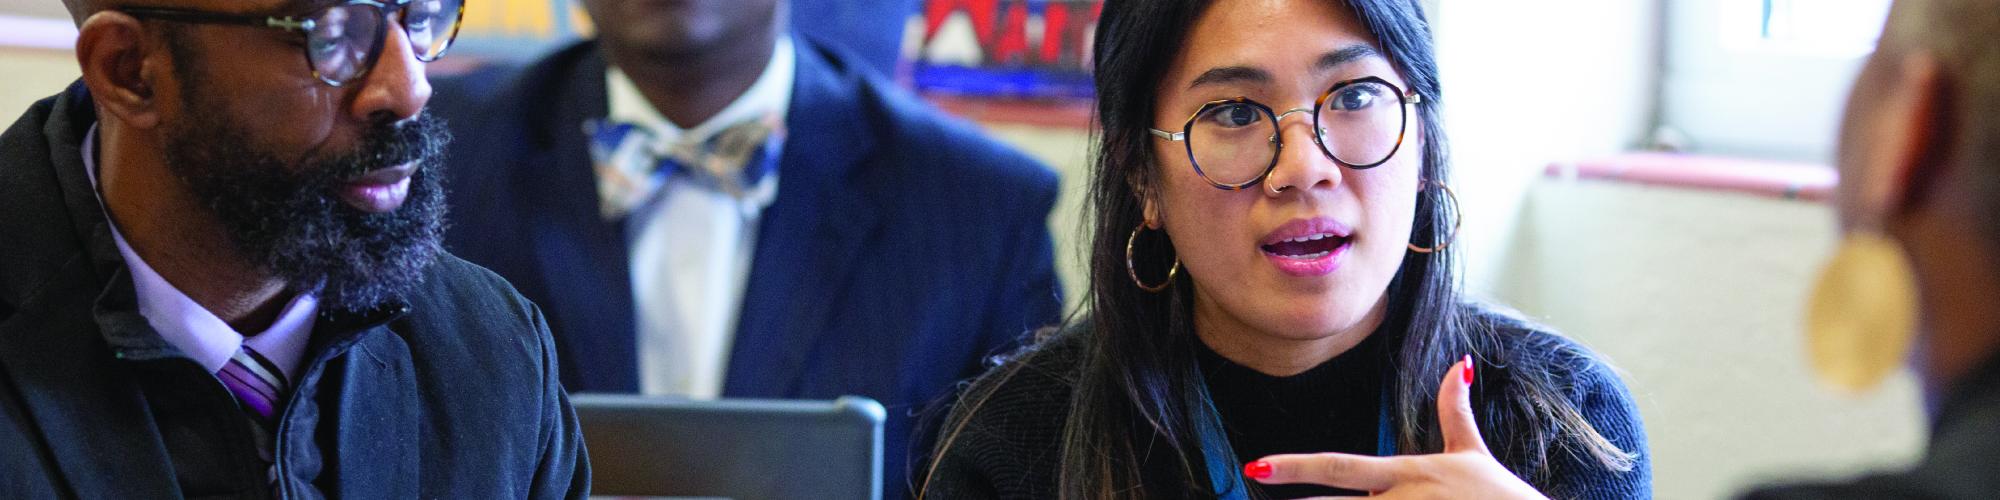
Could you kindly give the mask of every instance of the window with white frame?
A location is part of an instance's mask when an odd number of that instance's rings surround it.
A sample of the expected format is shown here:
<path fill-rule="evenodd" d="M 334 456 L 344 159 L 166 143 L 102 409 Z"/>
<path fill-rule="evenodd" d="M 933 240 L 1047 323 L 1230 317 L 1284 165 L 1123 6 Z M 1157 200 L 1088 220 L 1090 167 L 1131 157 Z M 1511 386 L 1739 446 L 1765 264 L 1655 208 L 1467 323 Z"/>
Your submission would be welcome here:
<path fill-rule="evenodd" d="M 1823 162 L 1830 160 L 1833 141 L 1847 90 L 1861 62 L 1874 49 L 1891 0 L 1667 0 L 1667 64 L 1662 79 L 1662 126 L 1686 138 L 1693 152 Z"/>
<path fill-rule="evenodd" d="M 1822 54 L 1832 56 L 1853 56 L 1871 52 L 1878 38 L 1891 0 L 1737 0 L 1724 15 L 1722 22 L 1726 23 L 1723 43 L 1738 50 L 1774 50 Z"/>

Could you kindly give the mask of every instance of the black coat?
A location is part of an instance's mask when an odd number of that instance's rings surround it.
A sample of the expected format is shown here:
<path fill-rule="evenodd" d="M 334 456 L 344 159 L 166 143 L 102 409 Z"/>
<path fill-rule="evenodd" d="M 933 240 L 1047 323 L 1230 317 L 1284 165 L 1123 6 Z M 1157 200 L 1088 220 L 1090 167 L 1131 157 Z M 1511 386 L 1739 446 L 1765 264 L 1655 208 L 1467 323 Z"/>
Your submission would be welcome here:
<path fill-rule="evenodd" d="M 1812 500 L 1857 498 L 1880 499 L 1988 499 L 2000 497 L 2000 438 L 2000 355 L 1993 355 L 1945 392 L 1930 423 L 1930 434 L 1924 454 L 1907 470 L 1891 473 L 1879 473 L 1839 482 L 1802 483 L 1768 487 L 1743 496 L 1744 500 Z"/>
<path fill-rule="evenodd" d="M 257 460 L 249 422 L 217 378 L 167 342 L 140 316 L 132 282 L 81 161 L 79 144 L 96 117 L 87 91 L 78 83 L 62 94 L 42 100 L 0 137 L 0 472 L 0 498 L 82 498 L 269 497 L 264 468 Z M 579 429 L 558 378 L 552 340 L 538 310 L 494 274 L 446 255 L 403 302 L 382 304 L 368 311 L 323 311 L 314 326 L 295 390 L 281 410 L 276 459 L 285 497 L 412 498 L 581 498 L 590 478 Z"/>

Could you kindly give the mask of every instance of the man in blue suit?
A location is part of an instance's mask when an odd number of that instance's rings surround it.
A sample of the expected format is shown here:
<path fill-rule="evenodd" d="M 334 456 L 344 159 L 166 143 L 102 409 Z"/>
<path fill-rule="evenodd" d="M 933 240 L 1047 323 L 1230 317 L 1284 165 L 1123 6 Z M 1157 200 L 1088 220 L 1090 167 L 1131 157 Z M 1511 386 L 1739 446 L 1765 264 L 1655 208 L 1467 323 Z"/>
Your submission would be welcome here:
<path fill-rule="evenodd" d="M 695 0 L 661 3 L 615 0 L 586 0 L 599 37 L 561 49 L 518 71 L 483 70 L 440 85 L 434 110 L 447 120 L 457 138 L 449 155 L 454 219 L 447 248 L 506 277 L 545 311 L 556 337 L 563 381 L 570 390 L 717 397 L 829 399 L 850 393 L 875 398 L 889 408 L 885 491 L 906 491 L 905 462 L 911 451 L 925 452 L 934 432 L 918 428 L 916 414 L 983 369 L 982 360 L 1013 345 L 1024 333 L 1057 320 L 1060 304 L 1046 219 L 1057 193 L 1053 172 L 872 75 L 829 44 L 781 29 L 789 6 L 780 0 Z"/>

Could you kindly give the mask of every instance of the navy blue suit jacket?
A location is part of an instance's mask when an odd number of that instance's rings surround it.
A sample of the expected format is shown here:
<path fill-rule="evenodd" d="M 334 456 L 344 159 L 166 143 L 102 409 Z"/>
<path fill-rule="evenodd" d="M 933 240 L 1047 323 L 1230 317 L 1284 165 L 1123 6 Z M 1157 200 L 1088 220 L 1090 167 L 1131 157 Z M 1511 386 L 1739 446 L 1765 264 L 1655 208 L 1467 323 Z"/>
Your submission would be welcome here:
<path fill-rule="evenodd" d="M 906 454 L 926 451 L 933 435 L 912 417 L 982 369 L 984 357 L 1009 349 L 1024 333 L 1057 320 L 1061 307 L 1046 219 L 1057 193 L 1053 172 L 848 62 L 845 55 L 797 34 L 797 73 L 779 172 L 782 187 L 763 215 L 723 390 L 724 397 L 829 399 L 850 393 L 874 398 L 889 408 L 885 491 L 902 491 Z M 605 62 L 594 42 L 585 41 L 559 50 L 519 71 L 491 70 L 440 81 L 430 109 L 446 118 L 456 137 L 449 161 L 452 210 L 448 249 L 498 272 L 544 309 L 554 332 L 565 386 L 575 392 L 636 392 L 639 387 L 634 308 L 623 222 L 601 218 L 583 122 L 606 116 Z"/>

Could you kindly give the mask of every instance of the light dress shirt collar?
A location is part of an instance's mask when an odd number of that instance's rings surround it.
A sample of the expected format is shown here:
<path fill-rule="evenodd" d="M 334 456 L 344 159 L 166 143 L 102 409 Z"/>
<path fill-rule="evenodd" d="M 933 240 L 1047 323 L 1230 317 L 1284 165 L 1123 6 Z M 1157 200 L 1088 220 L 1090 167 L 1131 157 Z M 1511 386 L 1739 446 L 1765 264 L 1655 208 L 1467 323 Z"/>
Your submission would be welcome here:
<path fill-rule="evenodd" d="M 309 294 L 296 294 L 284 308 L 270 327 L 247 337 L 180 291 L 160 275 L 139 256 L 122 236 L 107 208 L 105 212 L 112 235 L 132 278 L 140 313 L 163 338 L 212 373 L 221 370 L 232 356 L 246 344 L 278 366 L 288 379 L 295 379 L 318 311 L 317 297 Z M 82 158 L 94 188 L 97 187 L 97 127 L 94 123 L 83 142 Z"/>
<path fill-rule="evenodd" d="M 743 200 L 693 183 L 667 182 L 653 201 L 642 206 L 628 218 L 629 265 L 633 287 L 641 393 L 709 399 L 721 396 L 755 250 L 762 209 L 776 197 L 779 172 L 767 173 L 761 194 Z M 749 89 L 712 118 L 685 130 L 663 117 L 639 91 L 634 83 L 615 67 L 607 71 L 608 120 L 649 128 L 659 140 L 652 145 L 658 154 L 678 143 L 705 141 L 732 125 L 773 116 L 782 121 L 789 111 L 797 68 L 794 42 L 789 36 L 780 38 L 765 69 Z M 776 156 L 784 144 L 764 153 Z"/>

